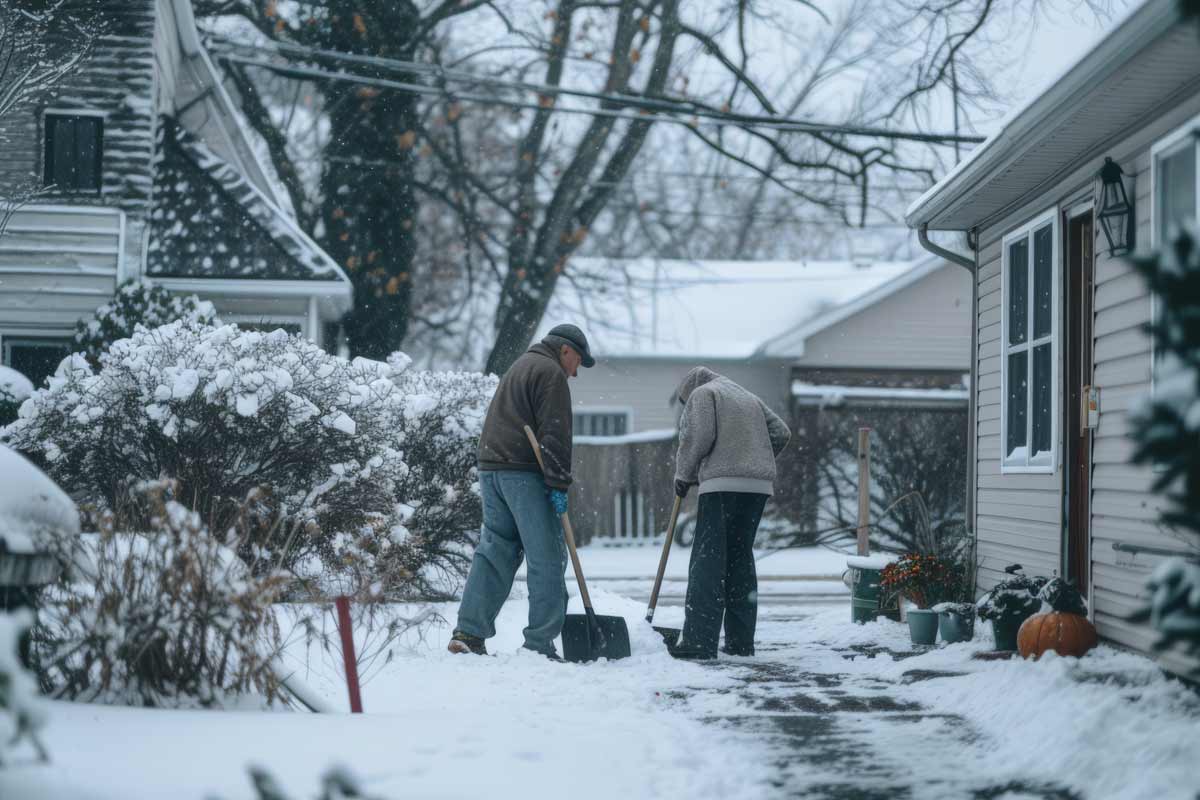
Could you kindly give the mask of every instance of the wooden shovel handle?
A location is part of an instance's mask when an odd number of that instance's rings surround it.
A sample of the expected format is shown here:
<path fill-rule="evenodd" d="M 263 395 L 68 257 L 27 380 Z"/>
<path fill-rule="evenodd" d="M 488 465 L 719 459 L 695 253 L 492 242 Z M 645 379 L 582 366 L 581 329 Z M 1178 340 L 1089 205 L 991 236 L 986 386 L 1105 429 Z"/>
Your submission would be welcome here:
<path fill-rule="evenodd" d="M 567 512 L 560 515 L 565 538 L 585 610 L 592 611 L 592 606 L 580 562 L 578 557 L 573 530 Z M 524 425 L 524 431 L 533 448 L 535 456 L 544 475 L 545 468 L 540 446 L 535 434 L 529 425 Z"/>
<path fill-rule="evenodd" d="M 655 580 L 646 615 L 646 622 L 652 623 L 658 598 L 663 580 L 670 550 L 672 543 L 681 506 L 682 498 L 676 495 L 674 502 Z"/>

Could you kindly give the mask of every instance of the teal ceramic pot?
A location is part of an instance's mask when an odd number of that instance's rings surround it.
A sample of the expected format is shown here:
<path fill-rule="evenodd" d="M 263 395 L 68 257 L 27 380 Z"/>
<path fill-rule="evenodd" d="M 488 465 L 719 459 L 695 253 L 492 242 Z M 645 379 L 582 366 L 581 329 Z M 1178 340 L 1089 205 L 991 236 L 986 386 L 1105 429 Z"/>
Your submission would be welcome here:
<path fill-rule="evenodd" d="M 906 614 L 910 632 L 911 640 L 914 645 L 934 645 L 938 636 L 939 617 L 938 613 L 928 609 L 909 609 Z"/>

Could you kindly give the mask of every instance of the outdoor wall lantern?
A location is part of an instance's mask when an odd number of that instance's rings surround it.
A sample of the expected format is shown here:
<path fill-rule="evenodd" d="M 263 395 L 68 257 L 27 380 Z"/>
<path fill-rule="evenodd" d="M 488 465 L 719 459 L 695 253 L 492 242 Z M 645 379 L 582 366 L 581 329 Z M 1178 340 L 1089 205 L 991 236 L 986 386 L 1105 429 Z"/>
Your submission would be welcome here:
<path fill-rule="evenodd" d="M 1134 220 L 1133 209 L 1125 188 L 1123 178 L 1123 169 L 1109 157 L 1105 157 L 1105 162 L 1099 172 L 1101 184 L 1101 201 L 1098 216 L 1108 244 L 1108 252 L 1111 257 L 1129 252 L 1132 247 L 1134 235 Z"/>

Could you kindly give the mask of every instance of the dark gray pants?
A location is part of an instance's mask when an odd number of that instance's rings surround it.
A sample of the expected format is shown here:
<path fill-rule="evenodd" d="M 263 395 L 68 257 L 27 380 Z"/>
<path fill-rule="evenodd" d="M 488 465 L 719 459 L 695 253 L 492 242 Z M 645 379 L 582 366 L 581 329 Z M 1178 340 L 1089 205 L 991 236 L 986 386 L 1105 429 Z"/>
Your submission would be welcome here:
<path fill-rule="evenodd" d="M 726 650 L 734 655 L 753 655 L 757 615 L 757 581 L 753 551 L 753 545 L 767 497 L 762 494 L 730 492 L 714 492 L 700 495 L 697 526 L 691 554 L 682 641 L 685 647 L 697 649 L 707 657 L 716 657 L 721 627 L 724 622 Z"/>

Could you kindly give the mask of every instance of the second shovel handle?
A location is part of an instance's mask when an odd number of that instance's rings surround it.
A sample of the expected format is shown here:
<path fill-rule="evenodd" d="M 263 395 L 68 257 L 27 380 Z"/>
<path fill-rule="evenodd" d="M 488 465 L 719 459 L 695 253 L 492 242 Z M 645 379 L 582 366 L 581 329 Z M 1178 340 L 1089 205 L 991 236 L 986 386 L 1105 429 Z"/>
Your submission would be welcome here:
<path fill-rule="evenodd" d="M 647 622 L 652 622 L 662 583 L 665 575 L 665 571 L 681 506 L 682 498 L 676 495 L 670 518 L 665 540 L 655 580 L 646 615 Z"/>
<path fill-rule="evenodd" d="M 567 513 L 563 512 L 560 517 L 568 550 L 579 588 L 582 601 L 585 609 L 590 611 L 592 607 L 584 576 L 578 556 L 572 527 Z M 524 431 L 534 451 L 535 456 L 544 476 L 545 470 L 544 463 L 539 443 L 534 432 L 530 426 L 524 425 Z"/>

